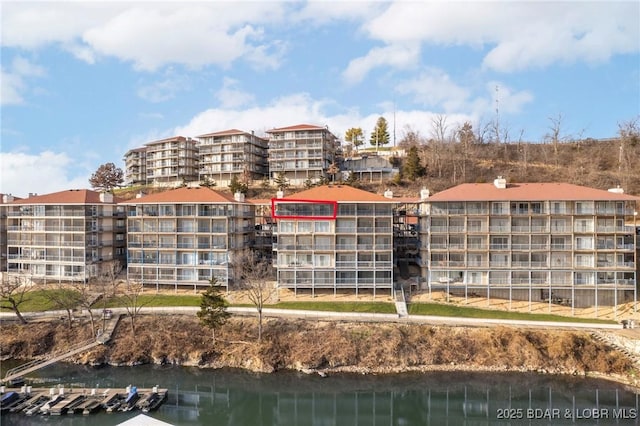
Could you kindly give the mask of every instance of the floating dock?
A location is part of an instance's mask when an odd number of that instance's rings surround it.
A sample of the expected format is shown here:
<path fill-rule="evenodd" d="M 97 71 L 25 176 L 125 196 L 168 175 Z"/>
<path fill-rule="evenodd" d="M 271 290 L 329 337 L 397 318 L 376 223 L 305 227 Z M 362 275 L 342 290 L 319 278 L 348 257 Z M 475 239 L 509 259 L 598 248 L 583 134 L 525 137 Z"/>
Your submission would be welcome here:
<path fill-rule="evenodd" d="M 157 408 L 167 399 L 168 390 L 157 386 L 147 389 L 142 389 L 131 386 L 121 389 L 101 389 L 73 388 L 69 389 L 62 386 L 57 386 L 50 388 L 33 388 L 29 386 L 23 386 L 19 388 L 5 388 L 3 385 L 0 389 L 0 413 L 21 413 L 28 416 L 39 415 L 87 415 L 102 411 L 110 412 L 136 410 L 148 412 Z"/>

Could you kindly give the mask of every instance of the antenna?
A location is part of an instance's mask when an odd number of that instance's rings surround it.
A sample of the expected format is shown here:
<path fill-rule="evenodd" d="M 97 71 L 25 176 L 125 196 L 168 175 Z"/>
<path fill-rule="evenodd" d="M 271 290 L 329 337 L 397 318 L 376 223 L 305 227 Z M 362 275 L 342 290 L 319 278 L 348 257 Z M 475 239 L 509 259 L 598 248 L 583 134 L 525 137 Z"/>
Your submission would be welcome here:
<path fill-rule="evenodd" d="M 495 127 L 496 135 L 496 139 L 497 143 L 500 143 L 500 137 L 499 116 L 499 85 L 496 85 L 495 90 L 496 94 L 495 98 L 496 110 L 496 123 Z"/>

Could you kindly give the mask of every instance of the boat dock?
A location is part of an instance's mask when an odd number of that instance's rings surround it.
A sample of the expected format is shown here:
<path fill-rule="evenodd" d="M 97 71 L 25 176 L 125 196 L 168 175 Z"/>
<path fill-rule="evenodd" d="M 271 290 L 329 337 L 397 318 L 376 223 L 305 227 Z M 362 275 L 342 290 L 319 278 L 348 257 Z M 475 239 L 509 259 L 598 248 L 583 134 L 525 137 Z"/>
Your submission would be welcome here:
<path fill-rule="evenodd" d="M 2 399 L 0 403 L 0 413 L 21 413 L 28 416 L 39 415 L 61 415 L 66 414 L 87 415 L 102 411 L 110 412 L 119 411 L 139 410 L 143 412 L 147 412 L 157 409 L 167 398 L 168 390 L 157 386 L 147 389 L 139 389 L 134 386 L 128 386 L 122 389 L 86 389 L 74 388 L 68 389 L 61 386 L 57 386 L 50 388 L 33 388 L 29 386 L 23 386 L 19 388 L 6 388 L 2 385 L 0 392 Z"/>

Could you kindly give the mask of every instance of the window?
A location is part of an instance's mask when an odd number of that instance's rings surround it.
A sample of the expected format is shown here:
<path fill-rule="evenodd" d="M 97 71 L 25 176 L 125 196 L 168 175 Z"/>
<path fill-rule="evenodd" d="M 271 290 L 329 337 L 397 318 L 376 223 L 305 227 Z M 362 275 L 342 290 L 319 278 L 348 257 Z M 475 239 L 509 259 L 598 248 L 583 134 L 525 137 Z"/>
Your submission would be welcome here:
<path fill-rule="evenodd" d="M 313 230 L 313 222 L 303 221 L 299 222 L 298 221 L 297 231 L 301 233 L 304 232 L 312 232 Z"/>
<path fill-rule="evenodd" d="M 330 232 L 330 222 L 328 221 L 316 221 L 314 224 L 315 232 L 327 233 Z"/>

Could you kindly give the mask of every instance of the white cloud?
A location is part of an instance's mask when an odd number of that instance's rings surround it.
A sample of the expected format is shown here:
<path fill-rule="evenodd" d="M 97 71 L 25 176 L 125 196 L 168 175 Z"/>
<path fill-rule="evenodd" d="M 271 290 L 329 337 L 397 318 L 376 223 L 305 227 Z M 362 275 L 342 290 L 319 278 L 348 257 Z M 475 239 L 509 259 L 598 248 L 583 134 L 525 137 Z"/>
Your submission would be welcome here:
<path fill-rule="evenodd" d="M 8 70 L 1 69 L 1 80 L 0 105 L 19 105 L 25 103 L 24 94 L 29 88 L 26 80 L 32 77 L 41 77 L 46 74 L 44 68 L 36 64 L 21 56 L 17 56 L 13 58 Z"/>
<path fill-rule="evenodd" d="M 326 125 L 337 136 L 342 140 L 346 130 L 352 127 L 362 127 L 367 138 L 379 117 L 384 116 L 389 123 L 390 132 L 393 140 L 393 129 L 395 129 L 397 143 L 402 136 L 402 129 L 408 126 L 424 135 L 430 135 L 432 118 L 440 114 L 425 110 L 397 110 L 394 114 L 392 102 L 386 102 L 387 107 L 378 113 L 362 115 L 356 108 L 331 114 L 326 111 L 334 106 L 333 102 L 325 99 L 317 100 L 304 93 L 299 93 L 279 98 L 265 106 L 258 105 L 245 109 L 216 108 L 204 111 L 196 115 L 185 125 L 174 129 L 170 134 L 189 136 L 193 137 L 211 132 L 235 128 L 249 132 L 254 130 L 257 135 L 264 136 L 266 130 L 298 124 Z M 448 122 L 453 126 L 469 121 L 474 121 L 476 117 L 472 115 L 457 113 L 447 115 Z"/>
<path fill-rule="evenodd" d="M 515 91 L 510 87 L 505 84 L 498 81 L 491 81 L 485 84 L 486 91 L 491 99 L 491 104 L 490 104 L 483 108 L 486 112 L 492 108 L 495 110 L 497 100 L 497 107 L 499 110 L 500 114 L 516 114 L 521 112 L 524 106 L 534 100 L 534 96 L 528 91 Z"/>
<path fill-rule="evenodd" d="M 171 72 L 169 72 L 164 79 L 149 84 L 145 84 L 138 88 L 136 92 L 137 96 L 149 102 L 156 103 L 164 102 L 173 99 L 176 95 L 176 94 L 189 88 L 191 83 L 184 77 L 179 75 L 175 75 Z"/>
<path fill-rule="evenodd" d="M 93 63 L 101 56 L 111 56 L 134 64 L 135 69 L 151 71 L 168 64 L 175 63 L 197 68 L 212 64 L 224 67 L 241 58 L 245 58 L 257 66 L 273 68 L 278 66 L 283 52 L 280 41 L 267 39 L 261 26 L 281 22 L 287 3 L 261 2 L 238 2 L 233 4 L 225 2 L 140 2 L 136 3 L 114 2 L 27 3 L 11 2 L 3 8 L 2 27 L 2 45 L 26 49 L 36 49 L 56 44 L 87 63 Z"/>
<path fill-rule="evenodd" d="M 580 61 L 595 63 L 607 61 L 613 55 L 640 52 L 640 22 L 639 18 L 640 4 L 636 2 L 515 2 L 401 2 L 393 2 L 384 12 L 363 25 L 363 31 L 374 40 L 379 40 L 390 46 L 409 43 L 424 44 L 447 47 L 455 45 L 487 50 L 483 63 L 486 68 L 503 72 L 545 67 L 557 62 L 572 63 Z M 405 63 L 371 62 L 369 67 L 385 65 L 401 68 Z"/>
<path fill-rule="evenodd" d="M 397 68 L 407 68 L 413 66 L 418 63 L 420 51 L 419 46 L 407 44 L 396 44 L 383 47 L 377 47 L 372 49 L 364 56 L 351 60 L 343 75 L 347 83 L 358 83 L 364 79 L 371 69 L 385 65 Z"/>
<path fill-rule="evenodd" d="M 3 69 L 0 69 L 0 105 L 19 105 L 24 103 L 24 99 L 22 95 L 25 85 L 22 76 L 8 72 Z"/>
<path fill-rule="evenodd" d="M 22 198 L 32 191 L 42 194 L 69 189 L 81 189 L 90 187 L 88 180 L 91 173 L 81 176 L 69 176 L 68 174 L 76 160 L 63 152 L 44 151 L 35 155 L 24 153 L 0 153 L 0 193 L 9 193 Z"/>
<path fill-rule="evenodd" d="M 419 74 L 416 78 L 401 83 L 395 88 L 398 92 L 404 95 L 412 95 L 415 102 L 431 107 L 443 107 L 445 111 L 453 111 L 463 109 L 468 101 L 470 94 L 469 90 L 460 86 L 451 80 L 450 76 L 440 69 L 432 68 L 428 68 Z"/>
<path fill-rule="evenodd" d="M 254 102 L 255 98 L 253 95 L 240 89 L 239 81 L 228 77 L 223 78 L 223 87 L 214 95 L 220 103 L 220 108 L 237 108 Z"/>

